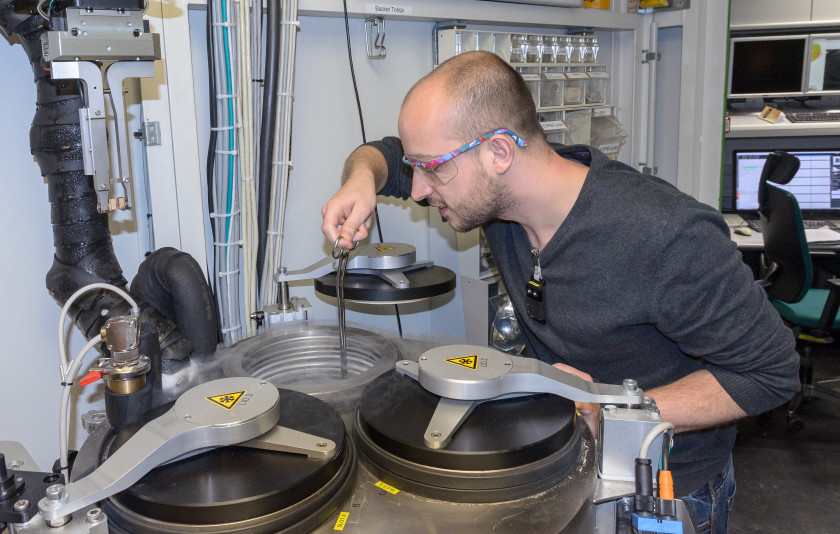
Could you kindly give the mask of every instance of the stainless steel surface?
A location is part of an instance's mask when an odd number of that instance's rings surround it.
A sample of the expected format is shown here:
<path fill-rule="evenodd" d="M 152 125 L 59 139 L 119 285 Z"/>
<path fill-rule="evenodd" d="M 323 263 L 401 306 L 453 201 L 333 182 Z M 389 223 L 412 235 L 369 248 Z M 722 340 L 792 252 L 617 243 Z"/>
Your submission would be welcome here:
<path fill-rule="evenodd" d="M 35 461 L 21 443 L 14 441 L 0 441 L 0 453 L 4 453 L 7 469 L 10 470 L 40 471 Z"/>
<path fill-rule="evenodd" d="M 67 31 L 49 31 L 42 38 L 42 43 L 45 49 L 45 61 L 100 60 L 125 60 L 129 61 L 161 59 L 160 35 L 144 32 L 143 12 L 137 11 L 125 11 L 121 14 L 111 10 L 96 10 L 87 13 L 83 8 L 66 8 Z"/>
<path fill-rule="evenodd" d="M 602 479 L 631 481 L 635 480 L 634 461 L 639 455 L 642 442 L 653 427 L 662 422 L 662 417 L 652 401 L 639 408 L 630 409 L 607 405 L 601 410 L 599 430 L 600 436 L 599 465 L 599 474 Z M 658 465 L 661 453 L 663 436 L 660 434 L 649 448 L 648 455 L 653 465 Z"/>
<path fill-rule="evenodd" d="M 311 322 L 302 322 L 282 326 L 265 334 L 241 342 L 217 354 L 217 360 L 221 361 L 226 376 L 252 376 L 264 379 L 277 386 L 313 395 L 329 403 L 340 412 L 351 412 L 365 385 L 383 373 L 392 369 L 400 354 L 395 343 L 373 332 L 351 327 L 347 328 L 347 376 L 342 380 L 338 340 L 338 327 L 334 324 L 322 324 Z"/>
<path fill-rule="evenodd" d="M 337 451 L 335 442 L 328 439 L 281 426 L 276 426 L 262 435 L 241 444 L 242 446 L 274 451 L 305 455 L 310 458 L 322 458 L 326 459 L 334 457 Z M 295 407 L 285 407 L 290 410 Z"/>
<path fill-rule="evenodd" d="M 74 513 L 69 521 L 62 526 L 55 527 L 49 526 L 40 514 L 24 524 L 9 524 L 9 534 L 109 534 L 108 520 L 105 514 L 101 513 L 101 509 L 95 506 L 91 506 Z"/>
<path fill-rule="evenodd" d="M 85 107 L 79 109 L 84 169 L 85 174 L 93 177 L 93 185 L 97 195 L 98 210 L 101 214 L 109 211 L 108 194 L 110 183 L 110 167 L 102 75 L 100 68 L 95 63 L 84 61 L 53 61 L 51 65 L 51 76 L 53 80 L 66 79 L 77 79 L 82 81 L 85 89 Z"/>
<path fill-rule="evenodd" d="M 548 490 L 525 498 L 495 503 L 459 504 L 421 497 L 395 487 L 375 476 L 364 461 L 360 467 L 354 491 L 349 500 L 325 522 L 313 531 L 314 534 L 335 533 L 337 525 L 347 534 L 362 534 L 398 532 L 416 534 L 506 534 L 541 533 L 591 534 L 595 532 L 594 511 L 590 498 L 595 482 L 595 453 L 593 440 L 587 433 L 577 466 L 567 479 Z"/>
<path fill-rule="evenodd" d="M 46 521 L 53 521 L 128 488 L 155 467 L 180 456 L 199 449 L 240 443 L 257 437 L 274 427 L 280 416 L 279 394 L 275 386 L 264 380 L 245 377 L 236 377 L 211 381 L 194 387 L 183 394 L 168 412 L 147 424 L 91 474 L 66 486 L 67 500 L 57 504 L 45 498 L 39 502 L 39 508 Z"/>
<path fill-rule="evenodd" d="M 622 386 L 592 383 L 560 370 L 537 359 L 511 356 L 490 347 L 473 345 L 449 345 L 432 349 L 420 356 L 419 362 L 401 361 L 396 367 L 397 371 L 414 378 L 427 390 L 443 397 L 461 400 L 484 400 L 517 393 L 549 393 L 580 402 L 624 404 L 642 404 L 644 394 L 640 389 L 630 392 Z"/>
<path fill-rule="evenodd" d="M 476 401 L 464 401 L 449 399 L 442 396 L 424 434 L 424 442 L 427 447 L 434 449 L 444 448 L 450 443 L 452 436 L 464 421 L 472 412 L 479 403 Z"/>
<path fill-rule="evenodd" d="M 126 78 L 155 77 L 155 61 L 119 61 L 110 65 L 105 71 L 105 75 L 111 90 L 109 94 L 112 105 L 115 124 L 114 129 L 116 140 L 117 155 L 119 175 L 116 179 L 122 186 L 125 201 L 125 208 L 131 209 L 131 189 L 128 185 L 130 178 L 129 146 L 128 144 L 129 134 L 126 124 L 126 120 L 123 83 Z"/>

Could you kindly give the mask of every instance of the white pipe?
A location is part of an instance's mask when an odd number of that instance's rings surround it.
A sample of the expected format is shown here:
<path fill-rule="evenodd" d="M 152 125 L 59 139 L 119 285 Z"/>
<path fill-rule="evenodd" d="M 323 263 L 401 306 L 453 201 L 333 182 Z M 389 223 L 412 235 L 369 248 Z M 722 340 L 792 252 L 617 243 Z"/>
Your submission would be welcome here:
<path fill-rule="evenodd" d="M 657 80 L 657 69 L 658 63 L 655 57 L 658 49 L 658 24 L 652 21 L 650 24 L 649 51 L 654 57 L 647 62 L 648 70 L 648 112 L 646 150 L 646 166 L 651 169 L 650 173 L 654 173 L 655 163 L 655 144 L 656 110 L 657 98 L 656 94 Z"/>
<path fill-rule="evenodd" d="M 68 461 L 69 455 L 68 451 L 69 433 L 69 409 L 71 388 L 85 355 L 97 344 L 102 341 L 101 334 L 89 340 L 73 360 L 63 377 L 63 386 L 61 400 L 59 419 L 59 435 L 60 459 L 59 466 L 66 482 L 69 482 Z"/>

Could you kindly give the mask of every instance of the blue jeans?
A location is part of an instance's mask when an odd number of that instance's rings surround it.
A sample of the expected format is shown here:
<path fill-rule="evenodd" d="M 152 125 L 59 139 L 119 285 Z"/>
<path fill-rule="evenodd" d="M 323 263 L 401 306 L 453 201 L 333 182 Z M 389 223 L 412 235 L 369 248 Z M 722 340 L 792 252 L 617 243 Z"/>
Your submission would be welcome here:
<path fill-rule="evenodd" d="M 687 496 L 680 497 L 690 509 L 696 525 L 697 534 L 726 534 L 728 530 L 728 525 L 736 488 L 731 454 L 729 460 L 723 470 L 713 479 Z"/>

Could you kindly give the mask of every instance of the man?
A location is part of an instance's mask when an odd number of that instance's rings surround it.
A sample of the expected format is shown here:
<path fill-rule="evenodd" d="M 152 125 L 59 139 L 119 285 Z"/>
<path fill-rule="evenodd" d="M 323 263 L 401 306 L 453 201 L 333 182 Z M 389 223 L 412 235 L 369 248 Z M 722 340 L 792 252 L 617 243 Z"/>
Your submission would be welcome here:
<path fill-rule="evenodd" d="M 670 459 L 676 490 L 691 508 L 700 531 L 726 532 L 735 485 L 730 456 L 735 436 L 734 419 L 763 412 L 783 403 L 798 390 L 798 360 L 792 337 L 744 265 L 720 215 L 658 178 L 646 176 L 588 146 L 566 146 L 555 152 L 544 139 L 531 95 L 521 77 L 494 54 L 477 52 L 455 56 L 417 83 L 405 98 L 398 123 L 401 139 L 389 138 L 358 148 L 346 162 L 343 186 L 323 208 L 325 236 L 345 247 L 366 237 L 376 193 L 429 202 L 457 232 L 483 227 L 500 275 L 514 305 L 529 354 L 588 379 L 614 384 L 630 376 L 655 400 L 665 420 L 674 423 L 678 432 Z M 598 407 L 591 406 L 587 414 L 591 427 Z"/>

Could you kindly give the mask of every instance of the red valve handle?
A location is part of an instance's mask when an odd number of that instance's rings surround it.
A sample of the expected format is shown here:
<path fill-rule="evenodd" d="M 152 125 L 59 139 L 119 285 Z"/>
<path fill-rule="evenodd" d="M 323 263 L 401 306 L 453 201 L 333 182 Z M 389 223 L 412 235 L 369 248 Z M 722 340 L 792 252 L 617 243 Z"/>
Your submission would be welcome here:
<path fill-rule="evenodd" d="M 90 371 L 87 375 L 80 380 L 79 383 L 81 386 L 85 386 L 89 384 L 93 383 L 99 380 L 102 376 L 99 371 Z"/>

